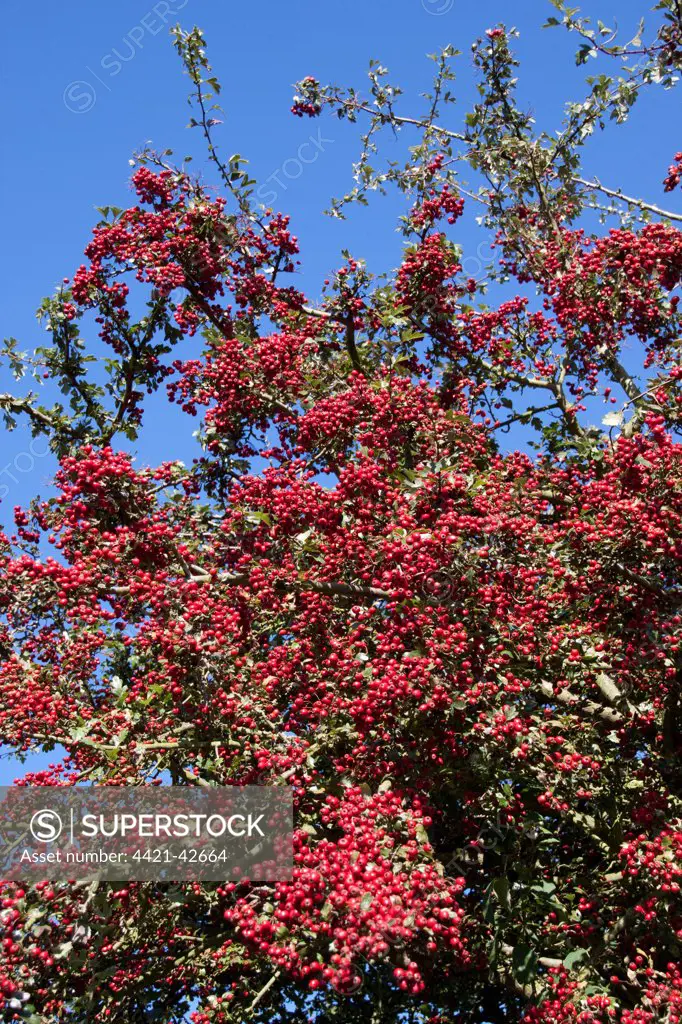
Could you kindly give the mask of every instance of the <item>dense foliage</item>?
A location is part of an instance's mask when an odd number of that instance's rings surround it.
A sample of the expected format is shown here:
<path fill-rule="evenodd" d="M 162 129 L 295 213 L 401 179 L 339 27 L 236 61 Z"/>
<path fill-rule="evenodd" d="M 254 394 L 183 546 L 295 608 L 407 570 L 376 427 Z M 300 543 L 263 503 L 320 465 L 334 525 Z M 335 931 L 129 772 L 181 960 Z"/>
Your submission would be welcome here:
<path fill-rule="evenodd" d="M 303 79 L 292 109 L 301 116 L 336 115 L 363 126 L 354 188 L 331 207 L 336 215 L 392 186 L 404 194 L 404 258 L 390 279 L 376 281 L 361 261 L 346 254 L 314 307 L 296 286 L 298 246 L 285 215 L 258 208 L 242 158 L 222 159 L 213 143 L 215 81 L 198 31 L 175 31 L 175 43 L 192 82 L 194 114 L 222 193 L 151 150 L 138 155 L 132 181 L 138 200 L 129 210 L 105 209 L 77 271 L 42 309 L 51 343 L 29 356 L 7 342 L 4 365 L 48 379 L 65 397 L 50 407 L 34 396 L 0 395 L 8 427 L 25 418 L 60 459 L 55 496 L 18 509 L 0 537 L 0 737 L 16 753 L 65 748 L 63 763 L 25 776 L 24 785 L 264 784 L 292 786 L 296 804 L 295 878 L 276 884 L 3 885 L 1 990 L 6 1020 L 41 1022 L 316 1021 L 671 1023 L 682 1019 L 682 478 L 679 285 L 682 278 L 682 216 L 580 176 L 581 148 L 609 121 L 623 122 L 642 89 L 672 87 L 682 56 L 682 12 L 676 0 L 659 3 L 653 27 L 626 44 L 557 2 L 551 23 L 580 37 L 579 63 L 595 57 L 598 70 L 556 134 L 540 134 L 515 99 L 514 31 L 496 26 L 472 47 L 479 98 L 457 130 L 448 126 L 455 50 L 442 51 L 425 115 L 401 114 L 399 92 L 373 63 L 368 95 Z M 204 449 L 194 465 L 136 466 L 127 451 L 143 424 L 145 398 L 155 391 L 183 408 Z M 478 278 L 465 275 L 457 225 L 472 205 L 496 240 L 495 258 Z M 407 163 L 381 162 L 380 135 L 415 133 Z M 671 166 L 656 175 L 674 203 L 682 159 L 671 142 Z M 100 341 L 86 342 L 81 332 L 95 323 Z"/>

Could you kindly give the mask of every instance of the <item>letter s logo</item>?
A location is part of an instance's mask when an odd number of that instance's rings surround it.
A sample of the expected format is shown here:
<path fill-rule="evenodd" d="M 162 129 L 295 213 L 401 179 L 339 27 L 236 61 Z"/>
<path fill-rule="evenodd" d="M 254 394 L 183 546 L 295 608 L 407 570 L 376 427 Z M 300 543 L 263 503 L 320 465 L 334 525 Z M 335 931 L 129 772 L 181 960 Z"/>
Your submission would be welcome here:
<path fill-rule="evenodd" d="M 62 821 L 58 813 L 52 810 L 46 809 L 42 809 L 33 815 L 30 822 L 30 830 L 33 836 L 37 841 L 45 843 L 53 842 L 61 834 L 63 827 Z"/>

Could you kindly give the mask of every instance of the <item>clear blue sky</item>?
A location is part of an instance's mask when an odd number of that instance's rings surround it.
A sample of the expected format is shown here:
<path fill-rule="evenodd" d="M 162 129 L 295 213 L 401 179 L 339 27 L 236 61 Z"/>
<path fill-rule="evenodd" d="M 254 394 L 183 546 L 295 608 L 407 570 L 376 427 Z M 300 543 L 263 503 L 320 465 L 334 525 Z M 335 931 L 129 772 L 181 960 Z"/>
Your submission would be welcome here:
<path fill-rule="evenodd" d="M 520 95 L 544 129 L 557 128 L 565 99 L 579 99 L 585 70 L 573 67 L 576 40 L 559 31 L 539 28 L 553 10 L 546 0 L 479 0 L 346 0 L 336 3 L 302 0 L 231 3 L 220 0 L 119 0 L 114 4 L 72 0 L 65 4 L 5 0 L 3 9 L 4 47 L 2 76 L 3 106 L 2 212 L 5 242 L 2 252 L 2 334 L 16 336 L 24 349 L 43 343 L 33 310 L 80 262 L 100 205 L 130 205 L 128 157 L 149 140 L 159 148 L 172 147 L 179 157 L 198 149 L 200 140 L 184 128 L 190 113 L 184 101 L 189 88 L 167 34 L 172 23 L 205 28 L 211 60 L 224 88 L 225 123 L 216 130 L 226 155 L 238 151 L 249 158 L 252 177 L 270 182 L 268 202 L 289 214 L 303 247 L 303 285 L 313 297 L 319 295 L 321 279 L 339 262 L 339 251 L 346 246 L 380 272 L 396 264 L 400 245 L 393 229 L 396 206 L 379 201 L 344 224 L 320 215 L 329 199 L 350 187 L 350 163 L 357 153 L 357 132 L 345 123 L 295 119 L 289 112 L 293 82 L 309 73 L 325 81 L 362 85 L 370 56 L 382 61 L 405 92 L 405 111 L 421 111 L 418 93 L 428 87 L 432 66 L 424 57 L 450 43 L 464 51 L 459 63 L 463 114 L 471 94 L 470 41 L 499 21 L 519 27 Z M 679 96 L 656 94 L 636 108 L 629 125 L 598 138 L 590 148 L 585 170 L 655 202 L 663 201 L 662 179 L 675 151 L 679 149 Z M 8 525 L 11 509 L 43 489 L 53 469 L 50 457 L 33 459 L 26 434 L 2 435 L 0 469 L 11 467 L 0 480 L 11 488 L 0 509 L 0 523 Z M 188 456 L 188 441 L 173 431 L 166 416 L 150 422 L 136 453 L 143 464 Z M 610 24 L 615 13 L 623 30 L 634 27 L 649 5 L 629 0 L 587 0 L 583 9 Z M 300 146 L 321 130 L 316 159 L 300 170 L 295 158 Z M 469 256 L 485 238 L 469 234 L 462 239 Z M 0 366 L 0 392 L 15 387 L 5 368 Z M 1 762 L 0 783 L 10 780 L 18 772 Z"/>

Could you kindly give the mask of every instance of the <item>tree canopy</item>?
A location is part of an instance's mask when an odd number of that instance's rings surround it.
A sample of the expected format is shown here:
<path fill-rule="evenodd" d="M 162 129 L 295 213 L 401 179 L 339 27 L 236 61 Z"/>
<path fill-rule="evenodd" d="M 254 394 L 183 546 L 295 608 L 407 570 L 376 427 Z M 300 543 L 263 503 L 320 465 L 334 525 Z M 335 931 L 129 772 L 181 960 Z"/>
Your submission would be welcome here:
<path fill-rule="evenodd" d="M 136 153 L 131 208 L 104 208 L 80 266 L 40 309 L 50 341 L 32 354 L 7 341 L 3 365 L 61 392 L 52 405 L 36 391 L 0 394 L 7 428 L 26 421 L 59 458 L 55 495 L 16 509 L 0 538 L 0 741 L 19 755 L 64 748 L 63 762 L 25 776 L 24 785 L 267 785 L 292 787 L 296 806 L 292 881 L 107 885 L 2 883 L 0 994 L 6 1020 L 38 1022 L 351 1022 L 420 1024 L 674 1022 L 682 1019 L 682 544 L 681 213 L 674 210 L 682 153 L 660 170 L 660 197 L 638 198 L 582 173 L 582 152 L 610 123 L 621 124 L 643 91 L 673 87 L 682 61 L 682 10 L 677 0 L 663 0 L 631 41 L 555 0 L 548 28 L 575 34 L 579 60 L 598 69 L 555 133 L 542 133 L 516 99 L 515 30 L 494 26 L 471 49 L 478 99 L 462 117 L 454 113 L 454 47 L 436 54 L 432 92 L 414 108 L 375 61 L 364 92 L 302 79 L 291 108 L 298 117 L 339 117 L 362 136 L 352 187 L 330 207 L 337 218 L 392 188 L 402 197 L 403 258 L 383 280 L 347 251 L 314 305 L 297 286 L 298 241 L 285 214 L 260 207 L 243 157 L 221 155 L 214 138 L 218 93 L 201 30 L 174 29 L 174 42 L 191 84 L 192 126 L 206 141 L 206 169 L 198 175 L 167 151 Z M 171 459 L 157 466 L 137 466 L 128 451 L 143 427 L 147 397 L 158 391 L 183 410 L 203 449 L 190 467 Z M 457 227 L 468 208 L 495 239 L 494 257 L 477 277 L 466 276 Z M 405 163 L 385 159 L 381 139 L 390 132 L 412 140 Z"/>

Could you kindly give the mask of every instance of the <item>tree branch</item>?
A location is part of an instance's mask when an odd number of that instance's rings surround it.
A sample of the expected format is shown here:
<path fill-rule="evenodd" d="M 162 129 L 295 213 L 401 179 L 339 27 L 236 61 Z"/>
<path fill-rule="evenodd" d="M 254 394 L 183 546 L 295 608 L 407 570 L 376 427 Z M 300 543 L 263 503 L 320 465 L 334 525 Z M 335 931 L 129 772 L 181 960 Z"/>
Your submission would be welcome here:
<path fill-rule="evenodd" d="M 614 725 L 620 723 L 624 720 L 622 714 L 612 708 L 607 708 L 591 700 L 582 701 L 580 697 L 565 687 L 556 693 L 550 682 L 542 682 L 540 688 L 545 697 L 554 702 L 565 705 L 576 711 L 583 710 L 589 714 L 600 718 Z"/>
<path fill-rule="evenodd" d="M 592 190 L 598 191 L 608 196 L 622 201 L 630 205 L 649 212 L 669 220 L 678 221 L 682 222 L 682 215 L 668 211 L 648 202 L 628 196 L 619 189 L 615 190 L 606 187 L 597 180 L 591 181 L 575 176 L 571 180 Z"/>

